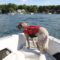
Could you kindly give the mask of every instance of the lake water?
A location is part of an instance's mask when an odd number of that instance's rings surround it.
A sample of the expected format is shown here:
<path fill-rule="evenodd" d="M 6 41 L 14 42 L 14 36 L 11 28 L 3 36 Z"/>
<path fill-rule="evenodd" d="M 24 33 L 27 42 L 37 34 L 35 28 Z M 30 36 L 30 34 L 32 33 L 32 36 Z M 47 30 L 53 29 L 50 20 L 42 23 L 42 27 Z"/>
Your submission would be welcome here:
<path fill-rule="evenodd" d="M 17 28 L 16 27 L 19 21 L 20 22 L 27 22 L 31 25 L 38 25 L 46 27 L 50 35 L 60 39 L 60 14 L 49 14 L 51 15 L 47 14 L 36 14 L 32 15 L 26 14 L 19 15 L 21 14 L 12 15 L 4 14 L 0 14 L 0 37 L 6 36 L 19 33 Z"/>

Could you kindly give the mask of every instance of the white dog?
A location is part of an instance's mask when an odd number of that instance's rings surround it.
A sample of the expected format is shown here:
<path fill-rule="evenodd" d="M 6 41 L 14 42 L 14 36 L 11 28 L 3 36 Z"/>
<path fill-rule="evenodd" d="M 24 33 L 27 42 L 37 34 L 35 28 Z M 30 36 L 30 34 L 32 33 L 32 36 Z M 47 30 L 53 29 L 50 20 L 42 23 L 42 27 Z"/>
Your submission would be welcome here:
<path fill-rule="evenodd" d="M 21 22 L 23 23 L 19 23 L 17 27 L 18 27 L 19 31 L 21 28 L 24 28 L 24 32 L 27 39 L 28 47 L 29 48 L 30 48 L 29 37 L 33 38 L 32 39 L 33 45 L 35 44 L 33 40 L 34 36 L 38 37 L 38 39 L 36 43 L 37 47 L 40 51 L 41 53 L 46 52 L 48 48 L 48 44 L 49 40 L 48 37 L 49 35 L 47 29 L 43 27 L 37 26 L 27 26 L 29 25 L 25 22 Z M 33 30 L 33 31 L 32 32 L 32 30 Z"/>

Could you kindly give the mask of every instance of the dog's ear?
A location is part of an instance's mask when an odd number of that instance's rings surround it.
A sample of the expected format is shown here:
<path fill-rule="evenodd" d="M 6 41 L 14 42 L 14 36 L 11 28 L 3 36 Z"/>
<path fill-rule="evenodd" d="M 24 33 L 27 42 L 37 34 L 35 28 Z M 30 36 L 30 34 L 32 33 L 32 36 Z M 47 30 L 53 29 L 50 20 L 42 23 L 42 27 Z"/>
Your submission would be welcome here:
<path fill-rule="evenodd" d="M 22 23 L 18 23 L 17 28 L 20 29 L 22 28 Z"/>

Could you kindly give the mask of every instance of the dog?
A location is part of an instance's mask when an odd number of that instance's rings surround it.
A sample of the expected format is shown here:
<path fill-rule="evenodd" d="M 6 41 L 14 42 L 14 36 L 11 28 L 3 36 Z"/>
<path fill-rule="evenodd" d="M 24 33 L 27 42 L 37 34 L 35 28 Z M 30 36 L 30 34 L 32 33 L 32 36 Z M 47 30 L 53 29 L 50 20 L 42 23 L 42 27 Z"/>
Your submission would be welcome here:
<path fill-rule="evenodd" d="M 48 47 L 49 39 L 48 38 L 49 34 L 46 28 L 39 26 L 30 26 L 25 22 L 21 22 L 23 23 L 19 23 L 17 27 L 18 27 L 19 31 L 21 28 L 24 28 L 24 33 L 26 37 L 28 46 L 27 48 L 30 48 L 29 37 L 31 37 L 33 44 L 34 46 L 36 44 L 38 51 L 39 49 L 41 53 L 43 53 L 47 51 Z M 36 35 L 37 39 L 37 40 L 35 44 L 33 39 Z M 32 32 L 32 30 L 33 30 L 33 31 Z M 29 34 L 29 32 L 30 32 L 30 33 Z"/>

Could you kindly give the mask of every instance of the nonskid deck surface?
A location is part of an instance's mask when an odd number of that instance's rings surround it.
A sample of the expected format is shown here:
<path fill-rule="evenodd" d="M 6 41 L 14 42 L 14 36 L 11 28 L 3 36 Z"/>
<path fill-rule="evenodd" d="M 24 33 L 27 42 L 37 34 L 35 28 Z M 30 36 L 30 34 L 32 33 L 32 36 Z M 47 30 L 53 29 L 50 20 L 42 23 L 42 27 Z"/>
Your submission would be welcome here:
<path fill-rule="evenodd" d="M 41 57 L 41 60 L 53 60 L 57 60 L 55 58 L 47 53 L 46 53 L 42 55 L 40 53 L 37 49 L 33 48 L 30 49 L 24 48 L 22 50 L 21 48 L 21 52 L 25 55 L 26 60 L 40 60 L 39 58 Z"/>
<path fill-rule="evenodd" d="M 14 52 L 13 52 L 3 59 L 4 60 L 57 60 L 55 58 L 47 53 L 43 54 L 40 54 L 40 53 L 37 49 L 33 48 L 28 49 L 26 48 L 22 48 L 21 50 Z"/>

